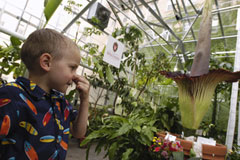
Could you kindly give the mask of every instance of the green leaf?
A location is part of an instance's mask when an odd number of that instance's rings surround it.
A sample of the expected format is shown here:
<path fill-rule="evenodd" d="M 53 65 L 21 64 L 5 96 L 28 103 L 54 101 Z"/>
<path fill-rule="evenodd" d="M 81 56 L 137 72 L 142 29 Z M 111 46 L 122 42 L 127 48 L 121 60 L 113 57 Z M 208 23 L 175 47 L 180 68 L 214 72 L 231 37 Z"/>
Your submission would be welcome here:
<path fill-rule="evenodd" d="M 122 160 L 128 160 L 129 159 L 129 155 L 133 152 L 134 149 L 133 148 L 129 148 L 128 150 L 127 148 L 127 151 L 123 153 Z"/>
<path fill-rule="evenodd" d="M 127 123 L 124 123 L 122 127 L 117 130 L 110 138 L 111 139 L 115 138 L 122 135 L 127 133 L 132 127 Z"/>
<path fill-rule="evenodd" d="M 65 97 L 69 102 L 73 102 L 72 101 L 74 97 L 73 97 L 75 92 L 76 92 L 75 88 L 74 90 L 71 90 Z"/>
<path fill-rule="evenodd" d="M 175 152 L 171 153 L 173 154 L 173 159 L 176 160 L 183 160 L 184 158 L 184 153 L 182 152 Z"/>
<path fill-rule="evenodd" d="M 91 58 L 89 56 L 88 61 L 88 66 L 91 66 Z"/>
<path fill-rule="evenodd" d="M 137 130 L 136 131 L 140 133 L 141 129 L 141 127 L 139 126 L 133 126 L 133 129 Z"/>
<path fill-rule="evenodd" d="M 115 158 L 114 157 L 116 151 L 118 147 L 118 143 L 116 142 L 115 142 L 110 146 L 109 151 L 109 158 L 110 160 Z"/>
<path fill-rule="evenodd" d="M 140 134 L 140 139 L 137 140 L 142 144 L 146 145 L 150 145 L 151 143 L 146 135 L 142 134 Z"/>
<path fill-rule="evenodd" d="M 95 151 L 98 155 L 101 151 L 103 149 L 101 148 L 108 144 L 106 143 L 105 139 L 99 139 L 97 143 L 98 143 L 95 149 Z"/>
<path fill-rule="evenodd" d="M 105 77 L 104 76 L 102 70 L 102 68 L 98 70 L 99 76 L 101 78 Z"/>
<path fill-rule="evenodd" d="M 114 79 L 112 73 L 112 72 L 109 66 L 107 66 L 106 74 L 108 82 L 112 85 L 114 83 Z"/>
<path fill-rule="evenodd" d="M 145 135 L 146 135 L 146 136 L 148 139 L 147 138 L 148 142 L 149 143 L 150 143 L 154 135 L 150 128 L 148 127 L 144 128 L 144 126 L 141 133 Z"/>
<path fill-rule="evenodd" d="M 15 46 L 20 46 L 21 45 L 21 41 L 19 40 L 20 39 L 13 36 L 11 36 L 10 39 L 12 45 Z"/>
<path fill-rule="evenodd" d="M 163 79 L 165 80 L 161 82 L 161 85 L 168 85 L 172 84 L 173 80 L 169 78 L 167 79 Z"/>
<path fill-rule="evenodd" d="M 45 8 L 44 11 L 45 16 L 47 21 L 46 20 L 46 25 L 47 23 L 55 11 L 58 7 L 62 1 L 63 0 L 48 0 Z"/>
<path fill-rule="evenodd" d="M 80 146 L 84 146 L 85 145 L 93 139 L 95 139 L 101 136 L 101 130 L 97 130 L 99 131 L 94 131 L 90 134 L 81 142 Z"/>

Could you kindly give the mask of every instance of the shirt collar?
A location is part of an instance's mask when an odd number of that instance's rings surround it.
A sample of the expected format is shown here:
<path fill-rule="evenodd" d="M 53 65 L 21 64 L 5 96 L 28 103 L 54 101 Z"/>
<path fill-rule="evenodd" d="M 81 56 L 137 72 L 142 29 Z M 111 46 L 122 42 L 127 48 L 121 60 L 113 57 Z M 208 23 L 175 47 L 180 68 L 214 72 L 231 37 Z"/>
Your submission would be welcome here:
<path fill-rule="evenodd" d="M 23 77 L 18 77 L 16 81 L 16 83 L 17 83 L 23 87 L 25 91 L 33 97 L 39 100 L 42 99 L 42 98 L 48 96 L 46 97 L 51 97 L 53 99 L 59 99 L 63 98 L 63 94 L 62 93 L 57 91 L 53 89 L 51 89 L 50 94 L 46 92 L 35 83 L 31 81 L 30 80 Z"/>

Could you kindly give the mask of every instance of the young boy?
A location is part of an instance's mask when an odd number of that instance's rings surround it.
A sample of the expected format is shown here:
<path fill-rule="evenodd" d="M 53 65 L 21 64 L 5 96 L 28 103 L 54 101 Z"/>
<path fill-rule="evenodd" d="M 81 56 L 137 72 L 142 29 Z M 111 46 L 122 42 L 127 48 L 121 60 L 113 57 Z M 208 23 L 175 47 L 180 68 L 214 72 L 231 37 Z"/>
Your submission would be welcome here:
<path fill-rule="evenodd" d="M 74 137 L 79 138 L 84 137 L 87 128 L 88 110 L 89 90 L 90 86 L 88 81 L 75 73 L 80 63 L 80 51 L 76 44 L 71 40 L 65 36 L 51 29 L 41 29 L 32 33 L 28 38 L 22 47 L 21 52 L 21 58 L 29 71 L 29 75 L 28 79 L 20 77 L 13 83 L 6 84 L 0 88 L 0 160 L 11 159 L 17 159 L 21 160 L 30 159 L 30 160 L 65 159 L 68 145 L 69 130 Z M 78 113 L 73 111 L 72 107 L 64 97 L 63 94 L 72 83 L 76 83 L 76 87 L 80 94 L 81 101 Z M 71 120 L 74 123 L 70 129 Z"/>

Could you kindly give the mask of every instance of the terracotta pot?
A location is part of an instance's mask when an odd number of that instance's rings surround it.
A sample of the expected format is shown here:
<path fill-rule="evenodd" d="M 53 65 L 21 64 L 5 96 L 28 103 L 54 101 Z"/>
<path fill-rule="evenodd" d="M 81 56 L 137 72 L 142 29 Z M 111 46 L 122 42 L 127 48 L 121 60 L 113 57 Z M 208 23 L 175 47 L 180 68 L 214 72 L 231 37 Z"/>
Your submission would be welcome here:
<path fill-rule="evenodd" d="M 185 140 L 178 138 L 175 140 L 180 141 L 180 144 L 183 148 L 184 155 L 190 156 L 188 155 L 190 155 L 190 151 L 193 145 L 193 143 L 194 142 Z"/>
<path fill-rule="evenodd" d="M 203 159 L 208 160 L 225 160 L 225 157 L 227 153 L 227 147 L 225 146 L 226 145 L 216 144 L 216 146 L 206 145 L 208 144 L 202 144 L 202 147 Z"/>

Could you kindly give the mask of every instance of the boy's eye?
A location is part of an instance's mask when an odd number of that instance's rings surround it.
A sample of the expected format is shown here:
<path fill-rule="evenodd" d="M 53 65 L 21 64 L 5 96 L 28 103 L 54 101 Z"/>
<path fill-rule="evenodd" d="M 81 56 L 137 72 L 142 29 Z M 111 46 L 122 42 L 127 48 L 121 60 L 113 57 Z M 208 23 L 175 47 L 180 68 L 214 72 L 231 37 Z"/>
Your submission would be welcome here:
<path fill-rule="evenodd" d="M 71 70 L 76 70 L 77 68 L 77 66 L 70 66 Z"/>

